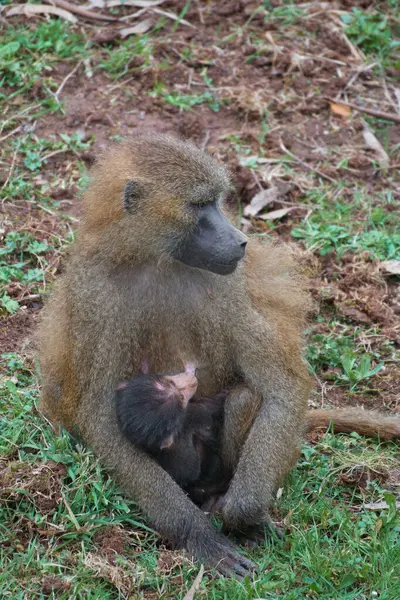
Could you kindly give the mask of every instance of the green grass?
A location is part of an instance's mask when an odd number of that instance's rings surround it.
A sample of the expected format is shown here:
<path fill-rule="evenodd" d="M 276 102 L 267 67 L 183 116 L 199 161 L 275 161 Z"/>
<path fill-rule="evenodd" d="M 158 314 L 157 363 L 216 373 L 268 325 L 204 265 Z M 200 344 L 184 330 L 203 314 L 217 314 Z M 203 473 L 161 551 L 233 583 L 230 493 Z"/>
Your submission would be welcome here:
<path fill-rule="evenodd" d="M 396 52 L 400 50 L 400 42 L 398 38 L 399 23 L 395 21 L 390 22 L 388 14 L 384 12 L 370 13 L 357 8 L 353 8 L 351 13 L 342 14 L 341 19 L 346 26 L 344 31 L 354 43 L 367 53 L 376 55 L 379 59 L 383 60 L 391 56 L 394 59 Z M 397 61 L 400 58 L 397 53 Z"/>
<path fill-rule="evenodd" d="M 20 304 L 16 299 L 12 298 L 7 290 L 8 284 L 19 284 L 32 295 L 43 291 L 46 278 L 52 270 L 50 259 L 72 240 L 72 233 L 68 233 L 68 217 L 62 217 L 62 223 L 53 232 L 44 230 L 35 221 L 26 217 L 16 230 L 5 231 L 0 250 L 0 283 L 2 287 L 0 294 L 0 315 L 5 312 L 13 314 L 20 308 Z M 34 215 L 44 214 L 57 215 L 61 207 L 60 203 L 52 199 L 50 195 L 52 181 L 43 181 L 39 186 L 33 179 L 54 155 L 67 153 L 76 154 L 89 148 L 92 140 L 83 142 L 79 132 L 71 136 L 61 133 L 48 139 L 40 138 L 34 134 L 24 135 L 9 144 L 10 153 L 19 157 L 19 164 L 13 168 L 0 190 L 0 200 L 16 210 L 21 204 L 30 209 Z"/>
<path fill-rule="evenodd" d="M 124 528 L 126 536 L 124 553 L 116 563 L 125 575 L 133 576 L 141 588 L 159 589 L 177 598 L 182 586 L 165 577 L 157 565 L 158 549 L 157 540 L 132 502 L 126 499 L 89 452 L 64 433 L 58 438 L 37 413 L 38 390 L 33 375 L 19 355 L 4 356 L 12 379 L 3 382 L 0 394 L 0 454 L 10 461 L 3 475 L 3 487 L 0 493 L 0 560 L 2 567 L 0 590 L 2 598 L 43 598 L 42 577 L 55 576 L 70 587 L 56 596 L 60 599 L 120 598 L 105 569 L 95 578 L 88 556 L 98 553 L 99 534 L 111 525 Z M 380 599 L 395 600 L 400 592 L 399 582 L 396 576 L 400 552 L 395 546 L 400 530 L 400 524 L 394 509 L 394 497 L 380 484 L 396 466 L 396 445 L 361 440 L 357 437 L 326 434 L 315 446 L 305 446 L 299 463 L 286 483 L 278 509 L 285 516 L 286 536 L 282 542 L 268 542 L 249 554 L 261 567 L 254 583 L 204 578 L 202 586 L 208 599 L 269 597 L 282 599 L 313 598 L 370 599 L 370 590 L 378 590 Z M 383 514 L 362 509 L 362 504 L 379 500 L 384 496 L 389 507 Z M 182 565 L 187 587 L 195 574 L 189 562 Z M 356 483 L 361 476 L 367 481 L 363 490 Z"/>
<path fill-rule="evenodd" d="M 148 35 L 144 35 L 133 39 L 130 38 L 113 48 L 107 48 L 105 51 L 105 56 L 98 65 L 98 69 L 103 70 L 109 74 L 114 79 L 119 79 L 129 73 L 144 69 L 149 65 L 153 58 L 152 53 L 153 51 L 151 39 Z M 139 61 L 140 66 L 137 66 Z"/>
<path fill-rule="evenodd" d="M 397 215 L 397 211 L 393 211 L 393 207 L 400 209 L 400 201 L 394 201 L 389 193 L 375 197 L 360 189 L 352 191 L 351 199 L 341 196 L 334 200 L 327 192 L 316 189 L 308 193 L 305 197 L 313 209 L 311 216 L 299 226 L 294 228 L 291 233 L 293 237 L 304 241 L 307 247 L 317 250 L 322 255 L 334 252 L 339 258 L 349 252 L 353 253 L 368 252 L 372 257 L 382 261 L 400 258 L 400 230 Z"/>
<path fill-rule="evenodd" d="M 378 346 L 367 353 L 361 340 L 363 336 L 380 337 L 378 328 L 367 329 L 346 324 L 336 320 L 331 322 L 325 322 L 325 332 L 311 334 L 307 352 L 307 358 L 315 375 L 323 375 L 324 379 L 337 385 L 350 386 L 350 391 L 361 390 L 364 383 L 382 370 L 385 364 L 400 360 L 400 356 L 394 343 L 388 340 L 381 342 Z M 320 317 L 317 321 L 323 323 L 324 319 Z"/>

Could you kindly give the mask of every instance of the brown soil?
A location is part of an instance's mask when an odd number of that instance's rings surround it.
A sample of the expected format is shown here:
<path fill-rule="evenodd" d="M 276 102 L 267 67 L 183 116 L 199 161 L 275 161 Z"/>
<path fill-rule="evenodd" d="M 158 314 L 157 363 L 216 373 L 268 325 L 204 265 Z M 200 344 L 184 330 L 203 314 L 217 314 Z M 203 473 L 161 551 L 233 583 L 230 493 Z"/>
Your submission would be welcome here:
<path fill-rule="evenodd" d="M 26 462 L 16 461 L 7 463 L 3 462 L 0 463 L 0 499 L 9 503 L 18 502 L 22 495 L 30 499 L 41 513 L 52 515 L 61 499 L 62 477 L 66 475 L 66 469 L 64 465 L 52 462 L 42 463 L 36 462 L 32 464 Z"/>

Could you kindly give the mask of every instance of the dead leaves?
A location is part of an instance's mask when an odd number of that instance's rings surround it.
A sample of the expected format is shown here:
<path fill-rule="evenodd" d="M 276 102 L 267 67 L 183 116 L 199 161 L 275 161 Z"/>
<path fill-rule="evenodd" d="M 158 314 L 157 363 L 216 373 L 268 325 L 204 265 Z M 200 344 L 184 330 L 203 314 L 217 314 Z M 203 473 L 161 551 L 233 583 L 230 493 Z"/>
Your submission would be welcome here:
<path fill-rule="evenodd" d="M 295 204 L 260 214 L 259 213 L 267 206 L 273 203 L 277 203 L 286 202 L 283 199 L 291 188 L 291 186 L 287 184 L 280 184 L 282 185 L 271 186 L 270 188 L 262 190 L 255 195 L 250 202 L 244 209 L 243 213 L 244 217 L 253 217 L 265 220 L 274 220 L 281 219 L 292 211 L 301 207 L 295 205 Z"/>
<path fill-rule="evenodd" d="M 131 35 L 141 35 L 147 32 L 153 25 L 154 19 L 150 17 L 130 26 L 128 20 L 135 19 L 149 12 L 163 15 L 170 19 L 191 27 L 190 23 L 171 12 L 163 11 L 158 8 L 166 0 L 92 0 L 86 7 L 63 0 L 44 0 L 47 4 L 25 4 L 8 6 L 5 15 L 9 17 L 23 15 L 29 18 L 44 15 L 53 15 L 63 19 L 73 24 L 77 24 L 79 17 L 91 21 L 101 20 L 100 21 L 120 23 L 127 26 L 121 28 L 99 29 L 91 39 L 98 43 L 108 43 L 118 39 L 123 39 Z M 118 17 L 96 12 L 95 9 L 107 9 L 125 6 L 137 7 L 139 10 L 132 14 Z"/>
<path fill-rule="evenodd" d="M 376 159 L 382 169 L 386 170 L 389 166 L 389 157 L 382 145 L 379 141 L 374 134 L 365 123 L 364 128 L 363 134 L 364 140 L 368 148 L 369 148 L 375 153 Z"/>
<path fill-rule="evenodd" d="M 74 24 L 78 22 L 78 19 L 70 12 L 61 8 L 54 6 L 50 6 L 39 4 L 25 4 L 21 5 L 13 6 L 5 13 L 7 17 L 18 15 L 23 15 L 29 18 L 36 15 L 54 15 L 59 17 Z"/>
<path fill-rule="evenodd" d="M 282 196 L 282 192 L 280 188 L 274 186 L 270 188 L 262 190 L 254 196 L 250 202 L 245 208 L 243 214 L 247 217 L 255 216 L 264 208 L 269 204 L 278 200 Z"/>
<path fill-rule="evenodd" d="M 287 215 L 290 212 L 297 208 L 296 206 L 289 206 L 291 207 L 287 207 L 280 209 L 279 209 L 259 215 L 259 218 L 266 220 L 273 220 L 280 219 Z"/>
<path fill-rule="evenodd" d="M 119 32 L 120 37 L 124 39 L 126 37 L 133 34 L 140 35 L 145 33 L 152 27 L 153 23 L 152 19 L 147 19 L 131 27 L 121 29 Z"/>
<path fill-rule="evenodd" d="M 85 566 L 93 572 L 94 576 L 105 580 L 113 585 L 123 597 L 128 597 L 136 587 L 137 581 L 140 577 L 140 572 L 135 564 L 127 560 L 125 562 L 125 568 L 110 563 L 105 557 L 92 553 L 87 553 L 84 559 Z M 127 574 L 128 569 L 132 574 Z"/>
<path fill-rule="evenodd" d="M 346 118 L 348 118 L 351 116 L 352 112 L 351 108 L 345 105 L 338 102 L 330 102 L 330 107 L 333 114 Z"/>
<path fill-rule="evenodd" d="M 400 260 L 393 259 L 391 260 L 385 261 L 381 263 L 381 267 L 383 271 L 391 275 L 400 275 Z"/>

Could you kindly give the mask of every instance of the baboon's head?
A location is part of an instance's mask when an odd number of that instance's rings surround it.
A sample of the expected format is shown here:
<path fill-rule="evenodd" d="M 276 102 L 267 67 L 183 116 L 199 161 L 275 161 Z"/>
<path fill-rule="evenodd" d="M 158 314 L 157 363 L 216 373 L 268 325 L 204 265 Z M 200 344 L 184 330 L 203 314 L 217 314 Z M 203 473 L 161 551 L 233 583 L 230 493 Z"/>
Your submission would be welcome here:
<path fill-rule="evenodd" d="M 230 188 L 230 179 L 227 171 L 210 156 L 202 152 L 194 144 L 166 135 L 142 134 L 112 148 L 99 161 L 104 180 L 104 165 L 108 160 L 107 180 L 98 192 L 104 199 L 105 187 L 112 188 L 109 192 L 108 210 L 105 219 L 119 221 L 125 245 L 129 237 L 136 250 L 140 248 L 140 255 L 168 257 L 190 266 L 220 274 L 231 274 L 244 256 L 247 237 L 233 226 L 223 212 L 221 206 Z M 91 189 L 91 204 L 96 203 L 95 192 Z"/>

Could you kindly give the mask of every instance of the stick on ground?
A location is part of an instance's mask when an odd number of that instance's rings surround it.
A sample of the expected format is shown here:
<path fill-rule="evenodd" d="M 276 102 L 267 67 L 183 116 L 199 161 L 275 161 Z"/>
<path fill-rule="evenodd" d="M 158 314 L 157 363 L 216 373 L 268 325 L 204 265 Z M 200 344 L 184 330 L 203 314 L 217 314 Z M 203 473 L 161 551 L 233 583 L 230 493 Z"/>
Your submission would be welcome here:
<path fill-rule="evenodd" d="M 199 572 L 194 581 L 191 587 L 184 597 L 183 600 L 193 600 L 196 592 L 199 588 L 204 574 L 204 566 L 202 565 L 201 564 Z"/>
<path fill-rule="evenodd" d="M 339 99 L 334 99 L 327 97 L 325 99 L 329 102 L 337 104 L 341 104 L 347 106 L 363 113 L 390 121 L 400 124 L 400 116 L 393 113 L 388 113 L 360 106 L 356 104 Z"/>

